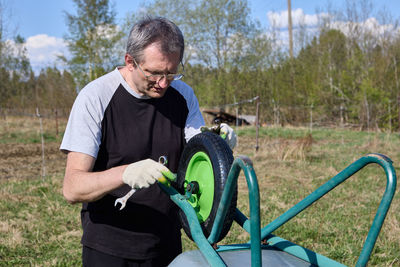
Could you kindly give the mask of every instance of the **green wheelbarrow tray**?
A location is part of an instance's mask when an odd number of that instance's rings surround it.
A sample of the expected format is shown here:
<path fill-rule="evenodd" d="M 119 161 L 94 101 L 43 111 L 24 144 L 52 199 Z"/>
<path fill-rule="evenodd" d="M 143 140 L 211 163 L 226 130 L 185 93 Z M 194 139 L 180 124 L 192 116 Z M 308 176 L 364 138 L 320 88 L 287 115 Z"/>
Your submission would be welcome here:
<path fill-rule="evenodd" d="M 188 197 L 179 193 L 173 188 L 159 184 L 185 214 L 190 226 L 191 236 L 200 250 L 188 251 L 181 254 L 173 260 L 170 266 L 303 266 L 345 266 L 331 259 L 271 234 L 274 231 L 336 187 L 368 164 L 375 163 L 381 166 L 384 170 L 387 180 L 386 188 L 357 262 L 355 266 L 366 266 L 394 196 L 396 187 L 396 175 L 391 160 L 386 156 L 379 154 L 368 154 L 353 163 L 283 214 L 261 229 L 260 224 L 260 201 L 258 184 L 251 160 L 243 155 L 235 158 L 230 169 L 210 234 L 206 238 L 200 225 L 196 212 L 191 204 L 187 201 Z M 236 208 L 234 220 L 246 231 L 250 234 L 250 243 L 231 245 L 224 245 L 214 249 L 212 245 L 216 243 L 219 237 L 226 214 L 237 184 L 237 180 L 241 169 L 244 173 L 249 191 L 250 219 Z"/>

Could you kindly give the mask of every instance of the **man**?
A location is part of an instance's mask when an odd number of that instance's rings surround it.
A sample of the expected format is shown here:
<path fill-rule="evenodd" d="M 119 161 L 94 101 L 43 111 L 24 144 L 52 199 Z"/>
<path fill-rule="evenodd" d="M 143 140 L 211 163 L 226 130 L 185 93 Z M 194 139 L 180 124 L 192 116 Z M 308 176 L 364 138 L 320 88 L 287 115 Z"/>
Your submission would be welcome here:
<path fill-rule="evenodd" d="M 184 41 L 182 33 L 176 25 L 164 18 L 146 18 L 133 26 L 129 36 L 125 58 L 125 65 L 91 82 L 81 90 L 73 106 L 60 149 L 68 154 L 63 189 L 64 196 L 71 203 L 83 202 L 81 216 L 83 230 L 82 245 L 83 266 L 166 266 L 181 252 L 180 227 L 177 217 L 177 208 L 170 199 L 155 182 L 162 177 L 162 172 L 177 171 L 179 158 L 185 144 L 191 137 L 200 132 L 200 128 L 204 123 L 197 101 L 192 89 L 179 79 L 184 75 L 182 61 L 184 49 Z M 132 187 L 138 189 L 129 200 L 125 208 L 121 211 L 114 206 L 115 200 L 128 192 Z M 228 143 L 236 141 L 231 127 L 223 126 L 228 133 Z M 159 156 L 165 156 L 169 159 L 167 167 L 157 162 Z"/>

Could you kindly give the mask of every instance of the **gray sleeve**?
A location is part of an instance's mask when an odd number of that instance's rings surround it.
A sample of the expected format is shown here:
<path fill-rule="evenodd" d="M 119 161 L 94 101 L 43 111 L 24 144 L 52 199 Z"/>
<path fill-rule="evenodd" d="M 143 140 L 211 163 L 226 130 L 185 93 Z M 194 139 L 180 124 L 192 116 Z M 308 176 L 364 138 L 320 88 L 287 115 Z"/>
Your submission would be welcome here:
<path fill-rule="evenodd" d="M 188 108 L 189 112 L 185 127 L 185 138 L 187 142 L 196 134 L 200 133 L 200 127 L 205 125 L 203 117 L 199 108 L 199 104 L 197 99 L 194 93 L 192 88 L 182 81 L 178 80 L 179 81 L 173 81 L 173 87 L 177 89 L 184 97 L 187 103 Z"/>
<path fill-rule="evenodd" d="M 87 91 L 81 91 L 75 101 L 71 111 L 63 139 L 60 147 L 61 151 L 66 152 L 71 151 L 84 153 L 96 158 L 101 141 L 101 124 L 103 113 L 98 102 L 94 96 L 89 96 Z"/>
<path fill-rule="evenodd" d="M 76 99 L 72 108 L 62 142 L 60 147 L 61 151 L 66 152 L 71 151 L 84 153 L 96 158 L 100 147 L 102 135 L 102 122 L 105 111 L 114 93 L 121 81 L 122 77 L 117 69 L 116 70 L 90 83 L 81 90 Z"/>

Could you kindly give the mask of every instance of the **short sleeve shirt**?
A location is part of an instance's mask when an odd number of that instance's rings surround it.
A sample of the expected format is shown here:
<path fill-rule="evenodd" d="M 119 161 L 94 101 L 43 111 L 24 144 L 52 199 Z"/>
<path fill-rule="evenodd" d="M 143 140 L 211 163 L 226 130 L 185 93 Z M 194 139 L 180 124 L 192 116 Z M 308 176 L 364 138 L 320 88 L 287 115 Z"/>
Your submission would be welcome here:
<path fill-rule="evenodd" d="M 99 171 L 149 158 L 156 160 L 161 156 L 167 156 L 169 169 L 173 172 L 177 171 L 180 155 L 186 142 L 193 136 L 201 131 L 199 129 L 204 123 L 197 100 L 191 88 L 182 81 L 173 81 L 162 98 L 141 97 L 132 90 L 123 78 L 118 69 L 115 70 L 89 83 L 79 94 L 73 106 L 60 149 L 88 154 L 96 159 L 93 171 Z M 176 255 L 180 250 L 180 228 L 177 216 L 177 208 L 166 193 L 156 184 L 144 189 L 138 190 L 129 200 L 125 209 L 120 211 L 114 207 L 115 199 L 124 195 L 131 189 L 125 185 L 111 192 L 99 200 L 82 205 L 81 215 L 83 231 L 82 244 L 108 254 L 130 259 L 147 259 L 164 255 Z"/>

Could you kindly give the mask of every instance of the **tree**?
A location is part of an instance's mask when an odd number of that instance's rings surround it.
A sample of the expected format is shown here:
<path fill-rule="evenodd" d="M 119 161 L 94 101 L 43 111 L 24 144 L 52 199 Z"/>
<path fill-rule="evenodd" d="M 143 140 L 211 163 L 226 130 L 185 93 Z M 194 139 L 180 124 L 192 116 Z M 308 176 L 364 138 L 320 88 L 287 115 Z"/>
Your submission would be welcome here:
<path fill-rule="evenodd" d="M 61 81 L 60 89 L 61 99 L 64 100 L 60 103 L 60 107 L 65 110 L 69 110 L 72 106 L 77 94 L 76 85 L 74 81 L 73 77 L 68 71 L 64 70 L 62 74 Z"/>
<path fill-rule="evenodd" d="M 24 88 L 21 82 L 24 80 L 28 79 L 29 75 L 31 69 L 25 46 L 25 41 L 21 36 L 17 35 L 13 38 L 8 36 L 9 26 L 7 23 L 10 19 L 7 7 L 4 2 L 0 0 L 0 103 L 1 107 L 14 105 L 18 102 L 17 97 L 23 93 Z M 21 99 L 21 103 L 25 102 Z"/>
<path fill-rule="evenodd" d="M 202 79 L 195 79 L 199 82 L 193 85 L 197 94 L 204 95 L 207 103 L 228 103 L 234 101 L 234 95 L 241 93 L 254 94 L 252 87 L 246 93 L 246 89 L 231 81 L 237 80 L 237 73 L 244 71 L 254 71 L 268 68 L 270 62 L 269 57 L 272 49 L 269 40 L 262 33 L 260 24 L 251 20 L 247 0 L 205 0 L 197 1 L 191 0 L 187 1 L 181 0 L 155 0 L 144 5 L 147 14 L 166 17 L 177 24 L 185 35 L 185 53 L 183 61 L 186 67 L 186 80 L 195 78 L 189 74 L 193 65 L 193 70 L 199 71 L 199 68 L 207 68 Z M 127 24 L 131 25 L 133 21 L 142 16 L 141 10 L 129 16 Z"/>
<path fill-rule="evenodd" d="M 259 65 L 264 61 L 264 54 L 268 54 L 271 49 L 266 37 L 262 35 L 260 24 L 250 19 L 250 12 L 247 0 L 203 0 L 199 1 L 189 0 L 155 0 L 144 5 L 147 14 L 166 17 L 178 25 L 182 31 L 185 37 L 186 54 L 184 63 L 191 61 L 196 64 L 201 63 L 210 68 L 228 70 L 239 66 L 254 61 Z M 129 25 L 142 16 L 143 8 L 127 18 Z M 253 57 L 257 53 L 258 57 Z"/>
<path fill-rule="evenodd" d="M 228 70 L 230 66 L 232 55 L 236 55 L 242 50 L 243 44 L 255 37 L 257 33 L 257 26 L 250 18 L 250 12 L 247 1 L 239 0 L 204 0 L 199 2 L 192 14 L 190 24 L 192 32 L 196 33 L 191 41 L 191 45 L 194 49 L 198 60 L 211 67 Z"/>
<path fill-rule="evenodd" d="M 67 41 L 67 45 L 73 57 L 69 60 L 64 59 L 69 67 L 70 71 L 81 86 L 109 71 L 119 63 L 123 59 L 121 55 L 116 55 L 118 49 L 116 46 L 123 35 L 115 23 L 115 12 L 108 0 L 73 0 L 77 9 L 77 15 L 65 13 L 69 31 L 69 34 L 64 37 Z"/>

